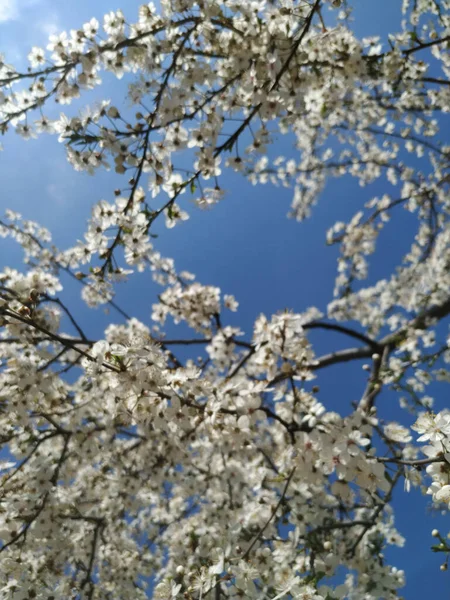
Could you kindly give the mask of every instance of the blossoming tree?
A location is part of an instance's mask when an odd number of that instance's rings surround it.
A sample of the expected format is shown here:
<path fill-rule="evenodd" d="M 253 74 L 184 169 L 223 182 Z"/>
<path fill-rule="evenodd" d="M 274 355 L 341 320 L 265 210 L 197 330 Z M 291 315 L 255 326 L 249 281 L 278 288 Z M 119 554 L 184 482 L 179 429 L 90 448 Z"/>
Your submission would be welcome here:
<path fill-rule="evenodd" d="M 114 169 L 125 180 L 109 201 L 95 203 L 83 241 L 63 250 L 53 246 L 49 231 L 9 210 L 0 222 L 0 235 L 13 238 L 24 248 L 24 272 L 6 267 L 0 275 L 0 435 L 3 448 L 0 485 L 0 580 L 2 598 L 68 599 L 200 598 L 393 599 L 404 582 L 404 573 L 382 560 L 387 544 L 402 544 L 389 503 L 399 487 L 428 493 L 436 508 L 450 506 L 450 410 L 435 414 L 425 385 L 435 380 L 449 381 L 450 344 L 445 321 L 450 313 L 450 148 L 440 130 L 450 109 L 450 0 L 403 0 L 404 21 L 383 46 L 375 39 L 357 39 L 351 28 L 351 2 L 336 0 L 161 0 L 161 6 L 142 5 L 137 22 L 128 24 L 120 10 L 51 38 L 47 49 L 32 47 L 26 71 L 0 61 L 0 131 L 14 130 L 27 140 L 42 133 L 56 134 L 75 170 Z M 188 218 L 189 197 L 201 209 L 226 200 L 225 171 L 232 169 L 258 184 L 283 185 L 294 190 L 290 216 L 303 221 L 329 178 L 350 174 L 362 184 L 385 180 L 385 195 L 370 198 L 348 223 L 339 222 L 327 233 L 327 241 L 340 247 L 335 294 L 324 307 L 259 317 L 247 334 L 227 324 L 227 311 L 239 309 L 234 297 L 175 268 L 174 261 L 160 255 L 151 228 L 162 218 L 169 229 Z M 418 230 L 408 253 L 393 274 L 371 286 L 364 285 L 369 259 L 391 214 L 405 210 L 416 219 Z M 320 381 L 331 365 L 364 360 L 368 384 L 348 416 L 341 416 L 320 402 Z M 126 313 L 114 300 L 115 288 L 135 271 L 149 270 L 163 290 L 153 306 L 151 327 Z M 77 279 L 87 307 L 110 305 L 116 312 L 102 339 L 92 339 L 80 326 L 59 281 L 63 272 Z M 129 101 L 117 106 L 105 101 L 76 115 L 66 105 L 99 85 L 105 71 L 121 78 Z M 376 404 L 386 388 L 399 392 L 404 408 L 417 415 L 413 428 L 387 420 Z M 348 348 L 318 356 L 308 338 L 311 330 L 330 331 L 348 341 Z M 296 137 L 291 157 L 272 158 L 275 132 Z M 188 339 L 169 339 L 163 329 L 167 319 L 186 323 L 194 332 Z M 434 530 L 444 562 L 450 548 L 444 534 Z M 50 118 L 47 108 L 56 101 L 63 110 L 58 119 Z M 191 359 L 180 359 L 180 346 L 196 350 Z M 205 359 L 194 359 L 201 346 Z"/>

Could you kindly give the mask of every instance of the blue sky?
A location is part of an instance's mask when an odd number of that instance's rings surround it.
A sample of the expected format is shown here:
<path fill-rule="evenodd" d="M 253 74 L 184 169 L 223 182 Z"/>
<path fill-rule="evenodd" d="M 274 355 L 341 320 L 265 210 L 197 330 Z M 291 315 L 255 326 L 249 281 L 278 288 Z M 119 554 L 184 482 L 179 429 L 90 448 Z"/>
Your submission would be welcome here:
<path fill-rule="evenodd" d="M 313 305 L 323 310 L 331 299 L 336 271 L 336 249 L 325 246 L 325 231 L 336 221 L 350 218 L 370 196 L 385 193 L 384 183 L 377 183 L 365 191 L 349 178 L 330 181 L 309 221 L 301 223 L 286 219 L 292 192 L 270 186 L 254 187 L 235 174 L 226 174 L 221 183 L 227 190 L 227 198 L 211 211 L 201 212 L 190 206 L 191 219 L 169 231 L 160 225 L 157 232 L 161 234 L 155 245 L 163 255 L 173 257 L 179 270 L 191 270 L 201 282 L 216 285 L 235 295 L 240 304 L 238 315 L 230 314 L 228 323 L 238 325 L 248 334 L 256 317 L 262 312 L 268 315 L 285 308 L 300 312 Z M 0 154 L 0 179 L 2 183 L 0 214 L 7 208 L 12 208 L 48 227 L 53 233 L 55 243 L 64 249 L 82 236 L 91 205 L 102 198 L 112 201 L 114 189 L 124 182 L 112 172 L 100 172 L 94 177 L 74 172 L 66 161 L 64 149 L 55 138 L 44 136 L 27 143 L 13 133 L 3 139 L 4 152 Z M 75 0 L 0 0 L 0 50 L 9 62 L 23 66 L 31 45 L 45 46 L 49 34 L 79 26 L 93 16 L 100 18 L 105 12 L 119 8 L 132 20 L 138 12 L 139 0 L 129 0 L 121 5 L 109 0 Z M 449 518 L 433 517 L 427 513 L 428 500 L 415 491 L 408 495 L 400 490 L 394 502 L 397 526 L 407 540 L 403 550 L 389 552 L 389 560 L 408 574 L 404 596 L 410 600 L 420 600 L 429 593 L 432 577 L 434 597 L 444 597 L 449 588 L 449 574 L 438 571 L 443 557 L 431 553 L 431 530 L 435 527 L 450 530 Z M 345 413 L 364 389 L 365 375 L 360 364 L 332 367 L 320 375 L 321 400 L 329 409 Z M 413 233 L 412 224 L 402 212 L 398 227 L 394 221 L 382 234 L 380 246 L 371 265 L 370 279 L 374 281 L 389 275 L 411 243 Z M 400 23 L 400 0 L 356 0 L 355 25 L 358 34 L 384 36 L 393 23 Z M 135 277 L 118 291 L 117 301 L 131 314 L 148 324 L 152 305 L 161 290 L 146 273 Z M 120 321 L 120 317 L 101 311 L 87 311 L 79 299 L 79 284 L 64 280 L 66 293 L 83 326 L 92 337 L 101 336 L 104 328 L 111 320 Z M 385 419 L 404 420 L 395 394 L 386 392 L 379 400 L 380 412 Z M 334 333 L 312 335 L 318 354 L 343 347 L 347 342 Z M 0 264 L 20 268 L 20 249 L 1 239 Z M 120 97 L 123 84 L 107 79 L 105 96 Z M 447 393 L 444 386 L 432 387 L 439 407 L 443 405 Z M 288 154 L 292 150 L 281 137 L 277 142 L 278 154 Z"/>

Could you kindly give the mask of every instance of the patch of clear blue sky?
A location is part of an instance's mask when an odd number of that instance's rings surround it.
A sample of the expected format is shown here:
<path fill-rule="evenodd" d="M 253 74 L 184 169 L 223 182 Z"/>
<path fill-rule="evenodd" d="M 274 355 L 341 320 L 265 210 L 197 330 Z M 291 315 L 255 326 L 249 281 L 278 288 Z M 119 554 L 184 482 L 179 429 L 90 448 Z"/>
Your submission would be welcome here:
<path fill-rule="evenodd" d="M 337 251 L 325 245 L 325 232 L 336 220 L 348 220 L 369 197 L 387 192 L 386 184 L 378 182 L 364 190 L 349 178 L 330 181 L 308 221 L 301 223 L 286 219 L 291 197 L 291 191 L 267 185 L 253 187 L 240 176 L 227 172 L 220 178 L 228 197 L 211 211 L 201 212 L 190 205 L 188 193 L 181 197 L 180 204 L 187 206 L 192 218 L 170 231 L 158 224 L 155 245 L 162 255 L 174 257 L 178 269 L 192 271 L 201 282 L 215 285 L 236 296 L 240 304 L 238 314 L 229 314 L 228 323 L 238 325 L 249 335 L 255 318 L 262 312 L 269 315 L 285 307 L 299 312 L 313 305 L 324 310 L 332 295 L 336 270 Z M 82 236 L 91 205 L 100 199 L 113 200 L 113 190 L 124 185 L 123 179 L 111 172 L 101 171 L 94 177 L 74 172 L 66 160 L 63 146 L 51 135 L 27 143 L 13 133 L 2 139 L 5 150 L 0 156 L 0 177 L 2 184 L 0 212 L 12 208 L 48 227 L 52 231 L 56 245 L 65 248 Z M 105 12 L 121 8 L 130 20 L 135 18 L 140 1 L 128 0 L 123 4 L 109 0 L 65 0 L 16 0 L 19 10 L 18 19 L 0 23 L 0 52 L 4 52 L 8 62 L 23 65 L 31 45 L 46 46 L 47 34 L 77 27 L 94 16 L 100 19 Z M 427 501 L 416 491 L 406 494 L 400 490 L 393 502 L 398 529 L 406 538 L 405 549 L 387 551 L 388 560 L 407 572 L 407 585 L 403 594 L 410 600 L 420 600 L 430 593 L 431 577 L 434 597 L 444 597 L 449 584 L 449 575 L 438 571 L 443 556 L 430 553 L 432 527 L 450 529 L 448 519 L 427 515 Z M 346 413 L 364 389 L 365 375 L 360 364 L 333 367 L 320 374 L 320 398 L 329 409 Z M 379 248 L 371 263 L 370 280 L 374 281 L 390 275 L 411 243 L 413 232 L 412 223 L 402 211 L 400 220 L 394 220 L 382 233 Z M 381 35 L 399 27 L 401 16 L 401 0 L 355 0 L 354 27 L 358 35 Z M 160 290 L 146 273 L 134 277 L 118 290 L 117 301 L 130 313 L 149 325 L 152 304 Z M 86 310 L 79 297 L 79 285 L 64 278 L 65 295 L 89 335 L 98 338 L 109 323 L 122 321 L 116 314 Z M 388 420 L 405 420 L 394 392 L 380 396 L 380 413 Z M 0 249 L 0 268 L 5 265 L 20 268 L 21 252 L 14 244 L 2 239 Z M 313 337 L 318 354 L 345 346 L 349 342 L 336 335 L 321 333 Z M 102 95 L 92 94 L 87 102 L 100 97 L 120 98 L 125 84 L 108 77 Z M 293 154 L 288 139 L 278 136 L 276 154 Z M 440 406 L 445 402 L 444 387 L 436 385 L 432 389 Z M 180 328 L 171 325 L 167 334 L 180 336 Z M 52 116 L 58 115 L 58 109 L 52 108 Z"/>

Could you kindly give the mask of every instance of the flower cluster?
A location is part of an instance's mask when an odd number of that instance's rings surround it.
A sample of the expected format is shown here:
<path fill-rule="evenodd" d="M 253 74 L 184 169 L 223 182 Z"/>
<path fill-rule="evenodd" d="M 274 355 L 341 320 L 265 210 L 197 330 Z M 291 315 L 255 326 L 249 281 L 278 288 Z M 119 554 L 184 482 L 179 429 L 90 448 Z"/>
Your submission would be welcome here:
<path fill-rule="evenodd" d="M 143 4 L 133 24 L 117 9 L 72 31 L 50 36 L 48 47 L 30 49 L 28 69 L 17 69 L 0 56 L 0 133 L 14 130 L 25 139 L 56 134 L 74 169 L 93 174 L 109 168 L 124 180 L 112 197 L 95 202 L 83 237 L 65 249 L 56 248 L 47 230 L 9 210 L 0 221 L 0 237 L 14 239 L 24 250 L 25 272 L 6 267 L 0 273 L 0 439 L 4 459 L 0 464 L 0 596 L 12 600 L 146 598 L 199 600 L 206 597 L 323 600 L 397 598 L 406 574 L 385 562 L 385 547 L 404 545 L 390 504 L 400 482 L 427 490 L 436 506 L 450 505 L 450 412 L 432 413 L 431 382 L 449 380 L 450 340 L 442 322 L 450 315 L 450 228 L 449 219 L 450 145 L 440 137 L 441 115 L 450 112 L 449 20 L 439 4 L 448 9 L 448 1 L 404 0 L 402 27 L 385 41 L 379 38 L 360 39 L 350 28 L 351 3 L 338 0 L 164 0 Z M 173 259 L 160 255 L 153 224 L 163 218 L 168 230 L 195 216 L 195 208 L 211 208 L 227 196 L 222 179 L 232 169 L 251 182 L 292 188 L 291 218 L 306 219 L 329 178 L 351 176 L 363 188 L 378 180 L 387 191 L 358 204 L 358 212 L 328 228 L 327 243 L 340 246 L 334 299 L 323 307 L 258 316 L 250 333 L 236 325 L 239 305 L 234 297 L 176 268 Z M 398 213 L 417 225 L 409 250 L 394 271 L 364 286 L 370 274 L 370 258 Z M 365 387 L 344 416 L 320 389 L 327 367 L 364 360 Z M 149 324 L 133 317 L 114 300 L 115 289 L 136 271 L 148 270 L 163 289 L 153 305 Z M 87 308 L 103 305 L 117 314 L 99 340 L 85 333 L 62 289 L 66 273 L 79 282 Z M 121 105 L 104 100 L 75 116 L 64 108 L 100 85 L 105 72 L 123 80 L 129 102 Z M 415 415 L 423 455 L 406 423 L 393 422 L 378 397 L 387 387 L 396 392 L 400 406 Z M 296 147 L 288 157 L 271 153 L 278 135 L 288 135 Z M 195 334 L 173 340 L 165 330 L 169 318 Z M 349 342 L 344 346 L 325 343 L 325 333 Z M 50 118 L 52 100 L 62 108 L 58 118 Z M 450 553 L 443 540 L 437 550 Z"/>

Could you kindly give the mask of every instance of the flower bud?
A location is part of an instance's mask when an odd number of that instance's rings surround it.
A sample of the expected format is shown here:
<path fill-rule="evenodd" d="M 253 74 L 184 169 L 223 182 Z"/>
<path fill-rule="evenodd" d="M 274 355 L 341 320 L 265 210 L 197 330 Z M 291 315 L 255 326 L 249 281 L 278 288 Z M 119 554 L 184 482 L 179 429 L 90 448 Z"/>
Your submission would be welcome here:
<path fill-rule="evenodd" d="M 38 301 L 39 297 L 39 293 L 36 289 L 32 288 L 29 294 L 29 300 L 34 303 Z"/>
<path fill-rule="evenodd" d="M 110 118 L 115 119 L 120 118 L 120 114 L 117 108 L 113 106 L 112 106 L 108 109 L 107 113 Z"/>

